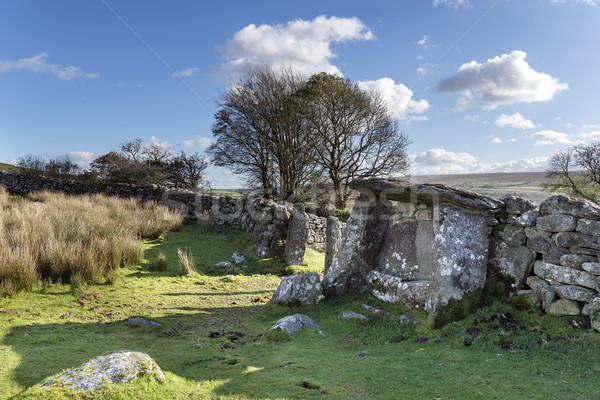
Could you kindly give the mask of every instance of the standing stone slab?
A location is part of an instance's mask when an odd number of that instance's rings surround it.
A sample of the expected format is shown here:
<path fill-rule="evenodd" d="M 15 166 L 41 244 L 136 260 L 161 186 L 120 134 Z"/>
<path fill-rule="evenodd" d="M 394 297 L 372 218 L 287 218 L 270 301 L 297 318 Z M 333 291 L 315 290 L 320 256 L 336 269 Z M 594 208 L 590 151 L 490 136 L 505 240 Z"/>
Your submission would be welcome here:
<path fill-rule="evenodd" d="M 596 288 L 596 281 L 595 276 L 587 272 L 549 263 L 542 261 L 536 261 L 534 264 L 534 273 L 538 276 L 544 279 L 550 279 L 557 282 L 582 286 L 587 288 L 594 289 Z"/>
<path fill-rule="evenodd" d="M 319 275 L 314 272 L 307 272 L 307 273 L 289 276 L 284 278 L 275 292 L 273 296 L 273 301 L 278 304 L 288 306 L 299 305 L 303 306 L 311 304 L 318 304 L 321 298 L 322 294 Z"/>
<path fill-rule="evenodd" d="M 285 249 L 284 258 L 287 263 L 291 265 L 304 265 L 304 257 L 308 235 L 309 225 L 309 221 L 305 211 L 304 205 L 300 203 L 296 203 L 293 208 L 290 222 L 289 222 Z"/>
<path fill-rule="evenodd" d="M 401 301 L 406 305 L 410 307 L 424 308 L 428 299 L 428 289 L 431 281 L 404 281 L 400 278 L 380 271 L 371 271 L 368 276 L 369 287 L 375 297 L 382 301 L 394 303 Z"/>
<path fill-rule="evenodd" d="M 515 285 L 511 291 L 516 291 L 522 282 L 529 276 L 535 260 L 535 254 L 526 247 L 513 245 L 507 243 L 494 237 L 490 242 L 489 258 L 488 263 L 488 277 L 493 277 L 501 275 L 507 275 L 515 278 Z"/>
<path fill-rule="evenodd" d="M 151 377 L 161 382 L 165 380 L 165 376 L 158 365 L 148 354 L 135 351 L 112 351 L 91 360 L 74 369 L 63 374 L 54 380 L 48 382 L 42 387 L 66 387 L 74 389 L 87 390 L 91 390 L 96 389 L 106 383 L 125 383 L 141 377 Z"/>
<path fill-rule="evenodd" d="M 327 219 L 326 234 L 326 242 L 325 259 L 324 272 L 326 275 L 338 251 L 341 244 L 342 236 L 342 226 L 338 218 L 330 215 Z"/>
<path fill-rule="evenodd" d="M 537 218 L 536 225 L 537 228 L 545 231 L 552 232 L 567 232 L 576 230 L 577 222 L 576 218 L 570 215 L 557 214 L 549 215 Z"/>

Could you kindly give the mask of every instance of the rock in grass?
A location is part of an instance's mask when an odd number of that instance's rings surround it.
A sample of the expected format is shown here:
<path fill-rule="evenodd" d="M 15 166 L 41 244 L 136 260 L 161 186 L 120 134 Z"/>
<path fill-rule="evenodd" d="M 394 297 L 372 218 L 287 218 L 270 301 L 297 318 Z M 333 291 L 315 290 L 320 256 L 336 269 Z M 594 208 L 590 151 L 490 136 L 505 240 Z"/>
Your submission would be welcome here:
<path fill-rule="evenodd" d="M 320 329 L 320 326 L 314 321 L 305 315 L 301 314 L 296 314 L 284 317 L 275 323 L 269 330 L 282 330 L 290 334 L 295 332 L 301 329 L 305 326 L 311 327 L 316 329 Z"/>
<path fill-rule="evenodd" d="M 232 256 L 233 259 L 236 264 L 241 264 L 239 263 L 247 262 L 247 258 L 245 254 L 241 253 L 234 253 Z"/>
<path fill-rule="evenodd" d="M 223 268 L 227 268 L 232 267 L 232 263 L 227 261 L 223 261 L 216 264 L 216 267 Z"/>
<path fill-rule="evenodd" d="M 106 353 L 91 360 L 74 369 L 63 374 L 57 378 L 46 383 L 42 387 L 64 387 L 82 390 L 92 390 L 97 388 L 108 382 L 113 383 L 125 383 L 143 377 L 150 377 L 160 382 L 164 381 L 165 377 L 161 369 L 151 357 L 145 353 L 134 351 L 119 350 Z"/>
<path fill-rule="evenodd" d="M 315 272 L 307 272 L 307 273 L 289 276 L 284 278 L 275 292 L 273 296 L 273 301 L 278 304 L 287 306 L 298 305 L 304 306 L 311 304 L 317 304 L 320 300 L 322 296 L 322 293 L 319 275 Z"/>
<path fill-rule="evenodd" d="M 367 320 L 368 318 L 365 316 L 359 313 L 352 311 L 346 311 L 342 313 L 343 318 L 352 319 L 363 319 Z"/>
<path fill-rule="evenodd" d="M 162 324 L 157 322 L 146 319 L 142 317 L 136 316 L 138 317 L 133 317 L 126 320 L 125 323 L 134 326 L 146 325 L 155 328 L 162 326 Z"/>

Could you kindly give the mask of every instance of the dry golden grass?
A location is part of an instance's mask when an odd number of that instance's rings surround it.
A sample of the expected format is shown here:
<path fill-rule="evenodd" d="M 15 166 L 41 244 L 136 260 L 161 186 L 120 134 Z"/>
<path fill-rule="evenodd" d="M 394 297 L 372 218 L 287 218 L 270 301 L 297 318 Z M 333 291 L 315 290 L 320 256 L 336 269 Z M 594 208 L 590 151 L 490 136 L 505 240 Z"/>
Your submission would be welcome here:
<path fill-rule="evenodd" d="M 8 194 L 6 190 L 3 186 L 0 186 L 0 207 L 2 207 L 8 203 Z"/>
<path fill-rule="evenodd" d="M 179 262 L 180 272 L 184 275 L 193 275 L 197 273 L 197 270 L 193 258 L 192 253 L 187 251 L 183 251 L 178 248 L 177 253 Z"/>
<path fill-rule="evenodd" d="M 183 219 L 180 213 L 153 203 L 142 203 L 133 199 L 120 199 L 99 195 L 78 197 L 48 192 L 37 192 L 28 196 L 29 201 L 0 206 L 0 294 L 5 295 L 29 289 L 39 281 L 70 282 L 75 286 L 100 282 L 115 276 L 110 272 L 122 266 L 139 264 L 143 258 L 143 247 L 140 239 L 154 238 L 182 224 Z M 3 196 L 0 191 L 0 203 Z"/>

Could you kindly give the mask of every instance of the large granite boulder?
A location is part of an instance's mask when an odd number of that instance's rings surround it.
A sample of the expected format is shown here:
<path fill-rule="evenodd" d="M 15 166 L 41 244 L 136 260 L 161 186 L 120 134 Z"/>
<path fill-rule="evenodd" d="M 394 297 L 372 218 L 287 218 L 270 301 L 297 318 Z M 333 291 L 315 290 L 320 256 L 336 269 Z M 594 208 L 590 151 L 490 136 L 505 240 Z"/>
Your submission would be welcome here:
<path fill-rule="evenodd" d="M 113 351 L 97 357 L 76 368 L 63 374 L 57 378 L 46 383 L 42 387 L 65 387 L 83 390 L 92 390 L 97 388 L 108 382 L 113 383 L 125 383 L 143 377 L 150 377 L 160 382 L 164 381 L 165 377 L 159 366 L 156 363 L 148 354 L 135 351 Z"/>
<path fill-rule="evenodd" d="M 341 244 L 342 236 L 342 225 L 337 217 L 330 216 L 327 218 L 326 233 L 326 248 L 325 252 L 324 273 L 327 274 L 328 270 L 332 263 L 338 251 Z"/>
<path fill-rule="evenodd" d="M 289 264 L 298 265 L 303 265 L 309 228 L 309 220 L 306 214 L 304 205 L 300 203 L 296 203 L 292 211 L 292 215 L 288 227 L 284 256 L 285 261 Z"/>
<path fill-rule="evenodd" d="M 311 304 L 318 304 L 322 297 L 322 293 L 319 274 L 313 272 L 307 272 L 307 273 L 289 276 L 283 279 L 273 295 L 273 301 L 278 304 L 286 306 L 299 305 L 303 306 Z"/>
<path fill-rule="evenodd" d="M 575 199 L 565 196 L 559 195 L 557 196 L 553 196 L 543 201 L 540 205 L 539 210 L 542 215 L 563 214 L 571 215 L 577 218 L 583 218 L 595 220 L 600 220 L 600 207 L 586 200 L 580 199 Z"/>

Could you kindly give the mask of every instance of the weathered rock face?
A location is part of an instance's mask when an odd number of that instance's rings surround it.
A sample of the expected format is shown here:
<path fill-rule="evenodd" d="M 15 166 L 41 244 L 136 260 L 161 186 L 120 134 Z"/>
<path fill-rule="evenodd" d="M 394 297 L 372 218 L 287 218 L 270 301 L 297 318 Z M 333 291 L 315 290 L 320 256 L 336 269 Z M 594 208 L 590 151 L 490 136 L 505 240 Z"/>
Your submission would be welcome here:
<path fill-rule="evenodd" d="M 296 314 L 284 317 L 275 323 L 269 330 L 274 330 L 279 329 L 291 334 L 298 331 L 306 326 L 316 329 L 320 329 L 320 326 L 314 321 L 305 315 L 301 314 Z"/>
<path fill-rule="evenodd" d="M 287 239 L 284 256 L 285 261 L 289 264 L 300 265 L 304 265 L 304 257 L 308 235 L 308 218 L 305 212 L 304 205 L 300 203 L 296 203 L 293 208 L 292 215 L 288 228 Z"/>
<path fill-rule="evenodd" d="M 527 213 L 527 212 L 536 208 L 536 204 L 530 200 L 518 197 L 511 195 L 505 195 L 500 200 L 504 202 L 505 209 L 508 214 L 517 214 L 519 215 Z"/>
<path fill-rule="evenodd" d="M 371 271 L 368 276 L 369 287 L 375 297 L 380 300 L 395 303 L 401 301 L 406 305 L 410 307 L 425 308 L 428 300 L 428 289 L 431 282 L 426 280 L 416 281 L 403 281 L 402 278 L 384 272 L 376 271 Z"/>
<path fill-rule="evenodd" d="M 590 302 L 594 295 L 595 291 L 577 286 L 569 285 L 551 285 L 550 287 L 560 298 L 565 299 L 583 302 Z"/>
<path fill-rule="evenodd" d="M 542 308 L 547 309 L 554 300 L 557 294 L 551 289 L 549 284 L 544 280 L 536 276 L 529 276 L 526 281 L 529 286 L 532 290 L 538 300 L 540 301 Z"/>
<path fill-rule="evenodd" d="M 576 218 L 570 215 L 552 214 L 553 215 L 548 215 L 537 218 L 536 224 L 537 228 L 545 231 L 552 232 L 563 232 L 574 231 L 577 225 L 577 221 Z"/>
<path fill-rule="evenodd" d="M 338 251 L 341 244 L 342 236 L 342 225 L 337 217 L 331 216 L 327 218 L 326 235 L 326 243 L 324 269 L 324 273 L 327 274 L 328 270 L 332 263 L 334 258 Z"/>
<path fill-rule="evenodd" d="M 534 264 L 534 271 L 536 275 L 544 279 L 549 279 L 560 283 L 577 285 L 588 288 L 595 289 L 596 287 L 596 281 L 594 275 L 587 272 L 562 266 L 550 264 L 542 261 L 536 261 Z"/>
<path fill-rule="evenodd" d="M 290 306 L 295 305 L 301 305 L 318 304 L 322 296 L 322 293 L 319 274 L 315 273 L 315 271 L 302 274 L 289 276 L 284 278 L 275 292 L 273 296 L 273 301 L 280 305 Z"/>
<path fill-rule="evenodd" d="M 524 228 L 513 225 L 498 225 L 496 230 L 498 234 L 506 243 L 514 245 L 524 245 L 527 239 Z"/>
<path fill-rule="evenodd" d="M 516 218 L 514 223 L 516 226 L 525 227 L 531 227 L 535 225 L 538 217 L 540 216 L 539 212 L 534 210 L 529 210 L 520 216 Z"/>
<path fill-rule="evenodd" d="M 526 247 L 510 244 L 496 238 L 491 238 L 490 243 L 488 266 L 488 276 L 493 277 L 503 275 L 507 275 L 515 279 L 515 284 L 513 291 L 517 289 L 525 280 L 529 275 L 535 260 L 535 254 Z"/>
<path fill-rule="evenodd" d="M 553 315 L 560 316 L 571 316 L 580 315 L 581 309 L 579 305 L 576 301 L 564 299 L 559 299 L 550 304 L 547 310 L 548 313 Z"/>
<path fill-rule="evenodd" d="M 45 384 L 43 387 L 65 387 L 83 390 L 92 390 L 102 386 L 105 382 L 118 383 L 125 383 L 141 377 L 151 377 L 160 382 L 164 381 L 165 377 L 160 368 L 150 356 L 142 352 L 130 351 L 113 351 L 97 357 Z"/>
<path fill-rule="evenodd" d="M 580 199 L 573 199 L 561 195 L 557 196 L 553 196 L 547 199 L 540 204 L 539 210 L 541 215 L 562 214 L 570 215 L 578 218 L 582 218 L 596 220 L 600 220 L 600 207 L 588 201 Z"/>
<path fill-rule="evenodd" d="M 383 238 L 388 225 L 389 216 L 393 214 L 393 210 L 390 205 L 385 205 L 376 199 L 362 194 L 356 201 L 344 232 L 339 250 L 322 282 L 323 292 L 328 298 L 346 293 L 363 293 L 367 288 L 367 275 L 373 269 L 382 244 Z"/>

